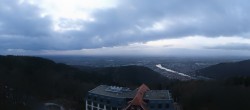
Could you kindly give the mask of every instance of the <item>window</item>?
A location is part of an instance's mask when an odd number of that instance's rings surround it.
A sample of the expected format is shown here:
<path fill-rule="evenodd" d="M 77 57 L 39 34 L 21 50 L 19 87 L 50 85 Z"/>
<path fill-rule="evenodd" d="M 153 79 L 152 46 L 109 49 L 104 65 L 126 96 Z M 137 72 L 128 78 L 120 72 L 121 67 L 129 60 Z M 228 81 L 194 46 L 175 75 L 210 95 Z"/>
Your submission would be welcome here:
<path fill-rule="evenodd" d="M 100 108 L 104 108 L 104 105 L 102 104 L 99 105 Z"/>
<path fill-rule="evenodd" d="M 121 106 L 122 104 L 122 102 L 120 101 L 118 101 L 118 106 Z"/>
<path fill-rule="evenodd" d="M 116 107 L 112 107 L 112 110 L 117 110 L 117 108 Z"/>
<path fill-rule="evenodd" d="M 97 106 L 97 102 L 96 104 L 94 101 L 93 106 Z"/>
<path fill-rule="evenodd" d="M 162 108 L 162 104 L 158 104 L 158 108 Z"/>
<path fill-rule="evenodd" d="M 150 108 L 155 108 L 155 106 L 153 105 L 151 105 Z"/>
<path fill-rule="evenodd" d="M 91 100 L 90 102 L 88 99 L 87 104 L 91 105 Z"/>
<path fill-rule="evenodd" d="M 169 108 L 169 104 L 167 102 L 165 105 L 165 108 Z"/>
<path fill-rule="evenodd" d="M 91 96 L 86 97 L 89 99 L 91 99 Z"/>
<path fill-rule="evenodd" d="M 87 110 L 92 110 L 92 107 L 90 106 L 86 107 L 89 109 Z"/>
<path fill-rule="evenodd" d="M 111 101 L 107 100 L 107 104 L 110 104 L 110 102 Z"/>
<path fill-rule="evenodd" d="M 106 110 L 110 110 L 110 106 L 106 106 Z"/>

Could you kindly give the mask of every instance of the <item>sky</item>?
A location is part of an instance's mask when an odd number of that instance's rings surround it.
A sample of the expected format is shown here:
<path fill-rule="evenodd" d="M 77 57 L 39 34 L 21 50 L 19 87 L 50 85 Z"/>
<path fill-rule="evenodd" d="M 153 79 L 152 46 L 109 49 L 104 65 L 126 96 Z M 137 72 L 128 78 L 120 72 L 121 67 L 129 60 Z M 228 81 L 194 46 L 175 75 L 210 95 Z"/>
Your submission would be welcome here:
<path fill-rule="evenodd" d="M 156 0 L 0 0 L 0 54 L 5 55 L 11 54 L 14 55 L 91 55 L 138 56 L 229 56 L 250 56 L 250 0 Z"/>

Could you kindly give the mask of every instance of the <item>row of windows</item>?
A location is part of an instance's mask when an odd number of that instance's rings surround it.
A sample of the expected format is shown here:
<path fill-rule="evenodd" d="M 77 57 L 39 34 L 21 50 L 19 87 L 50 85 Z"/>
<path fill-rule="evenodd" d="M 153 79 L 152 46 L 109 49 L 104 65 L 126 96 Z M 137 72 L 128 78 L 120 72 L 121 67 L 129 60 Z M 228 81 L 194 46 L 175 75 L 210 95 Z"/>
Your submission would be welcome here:
<path fill-rule="evenodd" d="M 150 108 L 152 109 L 157 108 L 159 109 L 164 108 L 169 108 L 170 105 L 167 103 L 163 104 L 150 104 Z M 93 102 L 93 106 L 97 107 L 99 105 L 95 102 Z M 103 104 L 99 104 L 100 109 L 101 108 L 104 108 L 104 105 Z M 88 105 L 91 105 L 92 104 L 91 101 L 87 101 Z M 110 106 L 106 106 L 107 110 L 108 109 L 112 108 Z"/>
<path fill-rule="evenodd" d="M 115 110 L 117 110 L 117 109 L 118 108 L 118 110 L 120 110 L 122 109 L 119 107 L 115 107 L 107 106 L 106 107 L 107 110 L 112 110 L 110 109 Z M 87 106 L 88 110 L 92 110 L 91 108 L 93 107 L 89 106 L 88 107 Z M 96 105 L 93 109 L 96 110 L 97 110 L 96 106 L 97 108 L 97 106 Z M 103 107 L 98 106 L 101 108 L 104 109 L 104 105 Z"/>
<path fill-rule="evenodd" d="M 87 96 L 87 100 L 90 101 L 101 103 L 107 105 L 114 105 L 115 104 L 117 106 L 123 106 L 121 105 L 125 102 L 122 100 L 111 99 L 107 99 L 104 97 L 92 96 L 88 95 L 90 96 Z M 114 101 L 111 101 L 112 100 Z M 90 105 L 90 102 L 89 103 Z"/>
<path fill-rule="evenodd" d="M 96 106 L 97 106 L 97 103 L 95 102 L 100 102 L 106 105 L 109 105 L 111 103 L 110 100 L 102 98 L 95 96 L 89 96 L 87 97 L 88 99 L 87 103 L 90 105 L 91 105 L 91 101 L 90 100 L 94 101 L 93 102 L 93 105 Z M 159 108 L 157 109 L 165 108 L 169 108 L 170 105 L 167 103 L 153 104 L 151 103 L 149 107 L 153 109 L 154 108 Z M 150 103 L 149 100 L 145 100 L 146 103 Z M 103 107 L 103 105 L 102 104 L 98 105 Z M 119 104 L 120 106 L 122 102 L 119 102 Z M 128 100 L 127 98 L 126 100 Z"/>
<path fill-rule="evenodd" d="M 92 102 L 93 101 L 87 100 L 87 104 L 90 105 L 92 105 L 92 104 L 93 103 L 93 107 L 94 106 L 97 107 L 98 105 L 98 103 L 96 102 Z M 102 108 L 104 108 L 104 104 L 100 103 L 99 102 L 99 107 Z M 109 108 L 110 105 L 109 104 L 105 104 L 107 109 L 108 108 Z"/>
<path fill-rule="evenodd" d="M 90 100 L 102 102 L 108 104 L 110 104 L 110 100 L 99 98 L 98 98 L 95 96 L 91 97 L 91 96 L 86 97 L 89 99 L 87 100 Z"/>

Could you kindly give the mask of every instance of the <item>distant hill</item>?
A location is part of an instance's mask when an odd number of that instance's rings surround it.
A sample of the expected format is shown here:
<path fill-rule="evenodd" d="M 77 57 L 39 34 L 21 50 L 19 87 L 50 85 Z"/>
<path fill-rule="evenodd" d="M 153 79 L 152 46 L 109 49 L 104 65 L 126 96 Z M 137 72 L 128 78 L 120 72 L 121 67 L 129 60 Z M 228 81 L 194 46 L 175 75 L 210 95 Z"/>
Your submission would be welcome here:
<path fill-rule="evenodd" d="M 146 67 L 138 66 L 132 65 L 134 66 L 129 66 L 111 67 L 97 68 L 93 68 L 93 66 L 90 70 L 88 67 L 84 67 L 78 66 L 77 68 L 84 71 L 88 70 L 90 73 L 94 73 L 99 80 L 103 82 L 110 82 L 111 80 L 111 84 L 115 84 L 127 86 L 130 85 L 139 85 L 143 83 L 145 83 L 149 85 L 155 83 L 160 83 L 168 81 L 168 79 L 160 74 Z"/>
<path fill-rule="evenodd" d="M 145 67 L 135 66 L 111 67 L 104 68 L 80 67 L 75 67 L 63 64 L 57 63 L 47 59 L 37 57 L 19 56 L 0 56 L 0 102 L 6 102 L 6 103 L 2 105 L 0 104 L 0 109 L 8 110 L 8 108 L 22 110 L 22 108 L 25 110 L 29 109 L 26 107 L 28 103 L 40 102 L 42 101 L 59 99 L 70 100 L 71 103 L 81 104 L 86 92 L 90 90 L 100 84 L 118 85 L 129 86 L 137 86 L 142 83 L 151 84 L 163 83 L 169 80 L 165 77 L 162 77 L 159 73 L 155 72 L 150 69 Z M 82 105 L 72 105 L 78 107 L 82 107 Z M 17 106 L 15 105 L 20 104 Z M 19 108 L 12 108 L 17 107 Z M 11 98 L 8 97 L 11 96 Z"/>
<path fill-rule="evenodd" d="M 222 63 L 207 67 L 196 71 L 196 74 L 199 75 L 211 78 L 218 79 L 225 79 L 230 77 L 241 76 L 250 76 L 250 60 L 244 60 L 246 61 L 234 62 Z"/>
<path fill-rule="evenodd" d="M 0 102 L 7 102 L 1 105 L 0 104 L 0 109 L 6 110 L 10 110 L 10 108 L 14 110 L 28 110 L 32 108 L 42 101 L 51 100 L 60 98 L 61 99 L 68 99 L 66 100 L 75 99 L 71 102 L 76 102 L 85 95 L 86 91 L 94 87 L 95 85 L 88 83 L 91 82 L 91 76 L 86 72 L 81 71 L 77 69 L 67 65 L 54 63 L 53 61 L 41 58 L 36 57 L 20 56 L 0 56 L 0 85 L 2 85 L 0 92 Z"/>

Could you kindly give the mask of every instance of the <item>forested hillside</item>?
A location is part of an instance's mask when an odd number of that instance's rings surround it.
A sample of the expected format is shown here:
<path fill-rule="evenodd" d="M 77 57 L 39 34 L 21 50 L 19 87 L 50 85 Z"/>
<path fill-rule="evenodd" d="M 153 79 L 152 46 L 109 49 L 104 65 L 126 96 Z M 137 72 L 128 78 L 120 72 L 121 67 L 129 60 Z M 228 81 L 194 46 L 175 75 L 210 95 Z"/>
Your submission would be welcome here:
<path fill-rule="evenodd" d="M 48 100 L 63 99 L 68 100 L 77 107 L 81 106 L 84 97 L 87 92 L 100 84 L 116 85 L 125 86 L 135 87 L 143 83 L 150 85 L 166 82 L 168 81 L 168 79 L 153 71 L 145 67 L 135 66 L 114 67 L 106 68 L 93 68 L 87 67 L 79 69 L 74 67 L 63 64 L 57 64 L 50 60 L 45 59 L 36 57 L 16 56 L 0 56 L 0 83 L 3 90 L 1 90 L 2 94 L 9 94 L 16 97 L 10 98 L 6 98 L 6 96 L 0 96 L 4 98 L 0 99 L 1 100 L 5 100 L 5 103 L 0 107 L 16 107 L 11 104 L 19 103 L 18 109 L 23 106 L 26 109 L 27 104 L 22 103 L 28 103 L 36 101 L 39 102 Z M 26 97 L 19 97 L 24 96 Z"/>
<path fill-rule="evenodd" d="M 196 74 L 199 75 L 204 76 L 215 79 L 226 79 L 231 77 L 240 76 L 250 76 L 250 60 L 244 60 L 246 61 L 234 62 L 222 63 L 215 65 L 213 65 L 209 67 L 207 67 L 203 69 L 196 71 Z"/>

